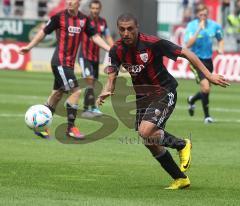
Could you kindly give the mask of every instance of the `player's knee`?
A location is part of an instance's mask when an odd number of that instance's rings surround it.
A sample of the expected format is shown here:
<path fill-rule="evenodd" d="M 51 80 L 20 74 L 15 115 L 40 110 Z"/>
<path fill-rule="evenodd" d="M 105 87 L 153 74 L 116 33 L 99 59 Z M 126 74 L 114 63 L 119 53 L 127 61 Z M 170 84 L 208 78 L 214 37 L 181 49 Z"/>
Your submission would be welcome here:
<path fill-rule="evenodd" d="M 71 93 L 75 96 L 80 96 L 81 93 L 81 89 L 76 89 Z"/>
<path fill-rule="evenodd" d="M 151 135 L 151 130 L 148 129 L 150 128 L 143 126 L 145 125 L 140 125 L 139 129 L 138 130 L 139 135 L 143 138 L 149 138 Z"/>
<path fill-rule="evenodd" d="M 201 84 L 201 92 L 205 93 L 209 93 L 210 91 L 210 86 L 208 81 L 202 81 Z"/>
<path fill-rule="evenodd" d="M 204 93 L 210 93 L 210 87 L 202 87 L 202 90 L 200 90 Z"/>

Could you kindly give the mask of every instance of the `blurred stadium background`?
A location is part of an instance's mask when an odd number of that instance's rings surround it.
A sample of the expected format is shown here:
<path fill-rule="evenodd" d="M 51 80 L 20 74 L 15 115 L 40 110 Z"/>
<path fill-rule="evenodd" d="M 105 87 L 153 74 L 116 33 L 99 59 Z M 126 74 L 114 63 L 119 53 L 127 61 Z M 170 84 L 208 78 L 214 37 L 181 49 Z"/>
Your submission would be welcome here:
<path fill-rule="evenodd" d="M 240 205 L 240 155 L 239 151 L 240 139 L 240 107 L 239 85 L 240 79 L 240 23 L 235 0 L 204 0 L 210 11 L 210 17 L 214 19 L 224 27 L 226 53 L 222 55 L 214 54 L 215 72 L 223 74 L 231 81 L 231 87 L 224 89 L 215 86 L 211 95 L 211 112 L 217 123 L 204 126 L 200 103 L 196 105 L 198 109 L 193 119 L 187 115 L 186 97 L 199 89 L 193 80 L 193 75 L 189 70 L 187 61 L 180 59 L 175 63 L 171 61 L 166 61 L 167 68 L 180 82 L 177 107 L 167 126 L 168 131 L 186 138 L 191 132 L 193 143 L 193 162 L 189 174 L 193 185 L 188 191 L 172 192 L 161 190 L 170 183 L 170 178 L 162 171 L 143 145 L 136 143 L 138 137 L 134 131 L 127 128 L 119 121 L 119 127 L 114 133 L 103 139 L 92 144 L 78 145 L 64 145 L 55 140 L 45 141 L 35 138 L 32 133 L 24 124 L 24 114 L 28 107 L 34 104 L 44 103 L 52 87 L 52 76 L 50 72 L 50 61 L 55 43 L 55 35 L 50 35 L 38 47 L 33 49 L 28 55 L 21 56 L 16 53 L 19 46 L 27 44 L 49 16 L 64 8 L 65 0 L 0 0 L 0 126 L 0 205 L 52 205 L 92 205 L 175 205 Z M 185 25 L 193 16 L 194 4 L 200 1 L 190 0 L 101 0 L 103 7 L 102 16 L 106 17 L 110 29 L 115 39 L 118 38 L 116 23 L 117 15 L 127 11 L 134 13 L 139 18 L 140 28 L 143 32 L 159 35 L 183 46 L 183 37 Z M 81 119 L 78 123 L 82 131 L 87 134 L 98 128 L 99 124 L 93 121 Z M 103 108 L 103 112 L 119 120 L 114 111 L 113 112 L 110 99 Z M 65 121 L 64 117 L 55 116 L 51 129 L 53 134 L 57 126 Z M 88 0 L 82 0 L 81 11 L 88 13 Z M 100 81 L 105 82 L 106 76 L 102 74 Z M 103 52 L 102 57 L 103 64 L 105 55 Z"/>
<path fill-rule="evenodd" d="M 0 35 L 1 47 L 6 47 L 9 52 L 1 53 L 5 60 L 4 62 L 2 57 L 0 60 L 0 69 L 6 69 L 19 70 L 17 69 L 43 71 L 50 70 L 49 58 L 53 51 L 53 46 L 55 42 L 55 35 L 48 36 L 45 41 L 41 44 L 28 55 L 24 57 L 20 57 L 15 51 L 18 46 L 24 44 L 29 41 L 38 30 L 42 22 L 45 22 L 52 15 L 65 7 L 65 0 L 54 0 L 49 1 L 43 0 L 1 0 L 0 17 Z M 200 1 L 190 0 L 189 1 L 183 0 L 133 0 L 129 1 L 125 0 L 102 0 L 103 8 L 102 15 L 107 19 L 109 27 L 113 36 L 118 39 L 116 24 L 117 16 L 123 12 L 128 11 L 133 13 L 138 17 L 141 31 L 152 34 L 157 34 L 160 36 L 171 40 L 178 44 L 183 45 L 183 37 L 186 23 L 193 17 L 194 4 Z M 205 2 L 208 6 L 210 11 L 210 17 L 223 25 L 225 33 L 225 55 L 215 55 L 214 62 L 216 72 L 226 75 L 227 79 L 236 81 L 240 81 L 239 75 L 240 71 L 239 52 L 240 46 L 240 16 L 240 8 L 236 8 L 235 0 L 228 1 L 219 1 L 205 0 Z M 189 70 L 185 61 L 174 64 L 171 61 L 166 63 L 169 70 L 174 76 L 184 78 L 194 78 Z M 88 6 L 89 0 L 82 0 L 82 5 L 80 9 L 85 13 L 88 13 Z M 233 16 L 236 20 L 237 24 L 232 20 Z M 227 7 L 223 2 L 229 2 Z"/>

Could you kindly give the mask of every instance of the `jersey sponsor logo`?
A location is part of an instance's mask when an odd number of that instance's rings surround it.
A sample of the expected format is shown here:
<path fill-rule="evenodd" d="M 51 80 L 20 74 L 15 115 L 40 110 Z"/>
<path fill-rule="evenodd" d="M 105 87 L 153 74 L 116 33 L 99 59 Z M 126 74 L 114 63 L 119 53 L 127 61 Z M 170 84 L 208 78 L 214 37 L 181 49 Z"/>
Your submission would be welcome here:
<path fill-rule="evenodd" d="M 145 67 L 144 65 L 133 65 L 125 63 L 121 65 L 130 73 L 137 74 L 141 72 Z"/>
<path fill-rule="evenodd" d="M 18 52 L 20 48 L 18 45 L 14 44 L 1 44 L 0 42 L 0 69 L 4 69 L 6 68 L 11 69 L 13 70 L 18 69 L 23 65 L 25 60 L 23 55 L 18 54 Z"/>
<path fill-rule="evenodd" d="M 79 34 L 81 32 L 81 28 L 79 27 L 69 26 L 68 29 L 69 33 L 74 34 Z"/>
<path fill-rule="evenodd" d="M 147 62 L 149 57 L 148 58 L 148 53 L 144 53 L 140 54 L 141 61 L 142 60 L 145 64 Z"/>

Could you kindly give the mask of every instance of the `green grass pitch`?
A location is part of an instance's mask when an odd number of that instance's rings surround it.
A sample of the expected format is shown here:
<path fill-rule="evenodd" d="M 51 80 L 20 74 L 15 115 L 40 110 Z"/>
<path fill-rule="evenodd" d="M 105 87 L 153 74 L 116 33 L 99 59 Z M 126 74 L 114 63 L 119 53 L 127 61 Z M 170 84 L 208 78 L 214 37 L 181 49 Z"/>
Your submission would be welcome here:
<path fill-rule="evenodd" d="M 172 180 L 161 168 L 142 144 L 128 144 L 120 142 L 122 138 L 136 138 L 137 134 L 120 123 L 116 131 L 104 139 L 88 144 L 62 144 L 55 139 L 49 140 L 37 139 L 25 125 L 24 120 L 24 113 L 28 107 L 35 104 L 44 103 L 51 90 L 53 77 L 50 73 L 32 73 L 12 71 L 0 71 L 0 197 L 0 205 L 9 206 L 56 206 L 99 205 L 106 206 L 121 205 L 134 206 L 159 205 L 240 205 L 240 106 L 239 84 L 234 83 L 227 89 L 213 86 L 212 90 L 210 107 L 212 116 L 216 119 L 216 123 L 209 125 L 204 125 L 201 104 L 197 104 L 195 117 L 188 117 L 186 99 L 188 95 L 192 94 L 199 89 L 194 81 L 179 80 L 178 95 L 178 100 L 176 108 L 167 125 L 167 131 L 181 137 L 187 137 L 191 132 L 193 144 L 192 154 L 193 158 L 191 168 L 187 173 L 191 181 L 191 186 L 188 190 L 168 191 L 162 189 L 170 184 Z M 83 132 L 87 134 L 99 127 L 98 123 L 80 119 L 76 122 Z M 113 117 L 117 118 L 111 107 L 109 99 L 101 110 Z M 51 128 L 52 134 L 58 125 L 66 121 L 63 117 L 55 116 Z M 176 151 L 170 150 L 177 162 L 179 160 Z M 102 81 L 107 80 L 103 76 Z"/>

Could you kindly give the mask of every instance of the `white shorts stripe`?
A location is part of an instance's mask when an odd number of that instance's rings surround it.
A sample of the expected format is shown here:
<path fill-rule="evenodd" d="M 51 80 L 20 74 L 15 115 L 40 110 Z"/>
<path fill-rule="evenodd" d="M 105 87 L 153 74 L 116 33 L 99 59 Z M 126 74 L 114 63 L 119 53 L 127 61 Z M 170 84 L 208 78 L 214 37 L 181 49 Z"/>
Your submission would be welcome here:
<path fill-rule="evenodd" d="M 86 78 L 85 69 L 84 60 L 81 56 L 79 59 L 80 68 L 81 66 L 82 76 L 84 78 Z"/>
<path fill-rule="evenodd" d="M 62 66 L 58 66 L 57 69 L 58 67 L 58 71 L 61 77 L 66 91 L 69 91 L 70 89 L 69 85 L 67 80 Z"/>
<path fill-rule="evenodd" d="M 157 124 L 158 127 L 163 123 L 166 117 L 168 112 L 169 112 L 169 109 L 167 108 L 165 108 L 162 113 L 162 115 Z"/>
<path fill-rule="evenodd" d="M 165 120 L 165 118 L 166 118 L 169 111 L 169 107 L 173 106 L 174 104 L 174 94 L 171 92 L 167 94 L 169 98 L 168 104 L 166 108 L 164 109 L 160 118 L 157 124 L 158 128 Z"/>
<path fill-rule="evenodd" d="M 168 93 L 169 98 L 168 107 L 172 106 L 173 104 L 174 106 L 174 94 L 172 93 Z"/>

